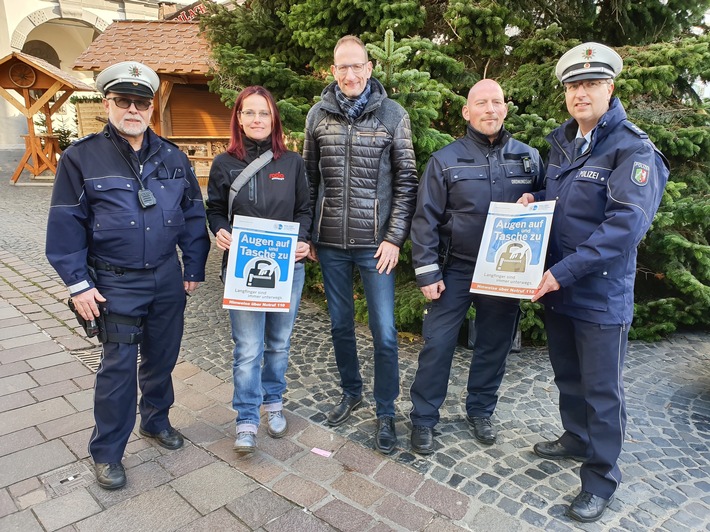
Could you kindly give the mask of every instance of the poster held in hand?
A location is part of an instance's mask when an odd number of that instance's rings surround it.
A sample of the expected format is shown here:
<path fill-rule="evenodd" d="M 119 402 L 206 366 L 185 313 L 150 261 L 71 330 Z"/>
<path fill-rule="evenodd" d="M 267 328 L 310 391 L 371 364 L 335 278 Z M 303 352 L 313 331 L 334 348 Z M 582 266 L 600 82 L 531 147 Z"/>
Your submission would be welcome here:
<path fill-rule="evenodd" d="M 514 203 L 491 202 L 478 255 L 470 291 L 482 294 L 523 299 L 531 299 L 542 278 L 555 203 L 555 200 L 531 203 L 527 206 Z"/>
<path fill-rule="evenodd" d="M 289 312 L 290 306 L 291 292 L 299 227 L 299 223 L 234 215 L 232 238 L 224 279 L 225 285 L 222 308 L 241 310 L 267 312 Z"/>

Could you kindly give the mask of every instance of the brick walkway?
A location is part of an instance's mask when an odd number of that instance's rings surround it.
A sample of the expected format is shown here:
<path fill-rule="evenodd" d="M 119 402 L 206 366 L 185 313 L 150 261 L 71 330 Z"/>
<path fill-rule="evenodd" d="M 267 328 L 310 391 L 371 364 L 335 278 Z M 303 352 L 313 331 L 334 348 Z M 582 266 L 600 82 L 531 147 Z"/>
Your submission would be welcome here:
<path fill-rule="evenodd" d="M 44 257 L 44 229 L 51 187 L 10 186 L 0 177 L 0 407 L 0 530 L 264 530 L 268 531 L 383 530 L 710 530 L 710 336 L 677 334 L 665 342 L 631 345 L 626 373 L 629 426 L 621 463 L 625 478 L 615 501 L 601 522 L 580 527 L 562 514 L 579 487 L 577 463 L 541 461 L 530 452 L 533 443 L 560 433 L 555 390 L 544 349 L 526 349 L 510 356 L 496 416 L 500 442 L 491 447 L 480 446 L 471 437 L 462 410 L 468 350 L 457 349 L 449 393 L 437 431 L 438 451 L 424 460 L 409 451 L 408 386 L 413 377 L 420 343 L 403 341 L 401 348 L 402 393 L 397 406 L 400 446 L 390 458 L 371 451 L 374 414 L 371 392 L 371 345 L 365 328 L 358 331 L 366 385 L 366 403 L 345 426 L 333 430 L 324 425 L 324 413 L 339 394 L 326 313 L 305 302 L 294 333 L 286 408 L 291 432 L 279 441 L 260 433 L 258 453 L 242 459 L 232 451 L 234 424 L 231 408 L 231 343 L 226 312 L 219 307 L 218 252 L 213 249 L 208 266 L 208 280 L 188 302 L 184 348 L 174 374 L 177 401 L 170 417 L 188 440 L 184 449 L 169 452 L 134 434 L 126 450 L 127 488 L 112 493 L 96 485 L 86 447 L 92 424 L 92 369 L 99 348 L 78 334 L 71 314 L 65 307 L 66 291 Z M 0 151 L 0 176 L 9 176 L 19 153 Z"/>

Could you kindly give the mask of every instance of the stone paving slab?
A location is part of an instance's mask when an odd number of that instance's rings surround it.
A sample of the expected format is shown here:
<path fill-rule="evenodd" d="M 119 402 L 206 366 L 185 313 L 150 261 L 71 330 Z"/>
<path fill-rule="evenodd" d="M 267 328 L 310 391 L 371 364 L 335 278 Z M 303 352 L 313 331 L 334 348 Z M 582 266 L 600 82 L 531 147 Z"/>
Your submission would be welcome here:
<path fill-rule="evenodd" d="M 8 434 L 18 430 L 36 425 L 74 413 L 75 411 L 64 399 L 59 397 L 31 405 L 30 405 L 11 411 L 0 413 L 0 435 Z"/>
<path fill-rule="evenodd" d="M 460 530 L 710 530 L 710 347 L 708 334 L 677 334 L 660 343 L 631 342 L 625 371 L 629 421 L 627 439 L 620 461 L 625 477 L 615 502 L 599 523 L 579 526 L 563 514 L 579 487 L 577 462 L 539 460 L 531 451 L 533 443 L 560 434 L 556 391 L 545 349 L 526 348 L 510 356 L 494 420 L 499 431 L 499 442 L 486 448 L 474 441 L 462 415 L 470 350 L 457 347 L 447 396 L 436 431 L 437 450 L 424 459 L 409 449 L 408 394 L 421 341 L 400 342 L 401 394 L 396 404 L 399 444 L 391 457 L 373 452 L 372 347 L 367 327 L 356 327 L 366 393 L 364 404 L 346 424 L 335 429 L 325 426 L 325 413 L 340 396 L 326 312 L 304 300 L 293 335 L 286 401 L 289 435 L 274 441 L 260 431 L 258 452 L 246 459 L 232 452 L 234 414 L 231 410 L 231 342 L 227 312 L 218 307 L 222 287 L 217 279 L 221 253 L 211 252 L 206 281 L 188 303 L 181 361 L 174 374 L 177 402 L 170 417 L 190 440 L 181 451 L 170 452 L 133 434 L 127 448 L 128 487 L 113 493 L 102 490 L 93 482 L 72 492 L 79 514 L 96 504 L 102 511 L 90 516 L 44 517 L 43 528 L 36 518 L 58 501 L 37 479 L 72 465 L 91 465 L 86 453 L 93 374 L 66 356 L 96 346 L 80 336 L 66 305 L 66 290 L 43 256 L 43 229 L 50 189 L 9 188 L 0 182 L 0 222 L 7 230 L 0 234 L 0 330 L 16 329 L 0 343 L 0 379 L 21 375 L 38 376 L 37 385 L 0 395 L 0 480 L 5 469 L 15 470 L 0 491 L 0 530 L 63 529 L 66 518 L 66 529 L 85 530 L 146 530 L 422 530 L 433 532 Z M 224 476 L 243 488 L 229 491 L 215 486 Z M 327 458 L 313 454 L 314 448 L 333 453 Z M 30 317 L 36 328 L 30 332 L 23 320 Z"/>
<path fill-rule="evenodd" d="M 81 489 L 69 493 L 66 495 L 44 502 L 33 507 L 33 511 L 44 528 L 48 531 L 54 531 L 98 513 L 104 510 L 85 489 Z"/>
<path fill-rule="evenodd" d="M 0 457 L 0 488 L 5 487 L 25 479 L 47 472 L 75 461 L 75 457 L 61 441 L 54 440 Z"/>
<path fill-rule="evenodd" d="M 194 521 L 201 515 L 181 497 L 168 484 L 153 489 L 114 506 L 98 514 L 81 521 L 75 525 L 78 531 L 94 532 L 101 530 L 109 530 L 113 532 L 168 532 L 173 531 Z"/>

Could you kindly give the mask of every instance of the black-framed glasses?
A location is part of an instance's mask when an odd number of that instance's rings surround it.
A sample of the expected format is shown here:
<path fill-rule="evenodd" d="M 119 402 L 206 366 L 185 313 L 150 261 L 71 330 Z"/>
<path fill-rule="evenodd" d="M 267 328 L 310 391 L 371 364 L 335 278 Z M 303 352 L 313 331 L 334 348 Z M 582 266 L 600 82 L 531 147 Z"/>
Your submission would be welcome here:
<path fill-rule="evenodd" d="M 260 120 L 267 121 L 272 114 L 268 111 L 260 111 L 256 112 L 252 110 L 246 110 L 244 111 L 239 111 L 239 113 L 243 119 L 250 121 L 254 120 L 257 115 Z"/>
<path fill-rule="evenodd" d="M 348 69 L 352 69 L 354 74 L 360 74 L 364 72 L 366 65 L 369 63 L 367 62 L 364 63 L 346 64 L 333 65 L 336 72 L 340 75 L 344 75 L 347 73 Z"/>
<path fill-rule="evenodd" d="M 109 97 L 105 100 L 113 100 L 116 106 L 122 109 L 129 109 L 132 103 L 138 111 L 143 111 L 148 110 L 152 104 L 152 100 L 140 99 L 134 99 L 123 97 Z"/>
<path fill-rule="evenodd" d="M 586 92 L 592 91 L 604 85 L 610 84 L 610 80 L 604 79 L 599 79 L 595 80 L 585 80 L 576 82 L 564 83 L 564 92 L 576 93 L 582 86 Z"/>

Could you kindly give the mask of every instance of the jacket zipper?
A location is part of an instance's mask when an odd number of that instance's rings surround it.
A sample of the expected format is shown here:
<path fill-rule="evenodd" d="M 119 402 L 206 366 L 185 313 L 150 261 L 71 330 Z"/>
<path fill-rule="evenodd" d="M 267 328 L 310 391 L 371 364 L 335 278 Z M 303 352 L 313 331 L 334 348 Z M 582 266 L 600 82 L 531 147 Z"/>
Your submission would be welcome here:
<path fill-rule="evenodd" d="M 564 153 L 565 156 L 570 164 L 572 164 L 573 161 L 572 161 L 567 153 L 560 144 L 556 137 L 555 139 L 554 137 L 555 142 L 559 148 L 562 153 Z"/>
<path fill-rule="evenodd" d="M 373 238 L 376 245 L 377 245 L 378 241 L 378 230 L 379 224 L 378 220 L 379 216 L 379 200 L 375 198 L 374 211 L 374 225 Z"/>
<path fill-rule="evenodd" d="M 342 217 L 343 231 L 343 239 L 342 243 L 344 249 L 347 249 L 348 233 L 348 223 L 349 188 L 350 166 L 350 156 L 352 145 L 352 124 L 348 124 L 348 141 L 346 147 L 345 161 L 344 178 L 343 203 L 343 213 Z"/>

